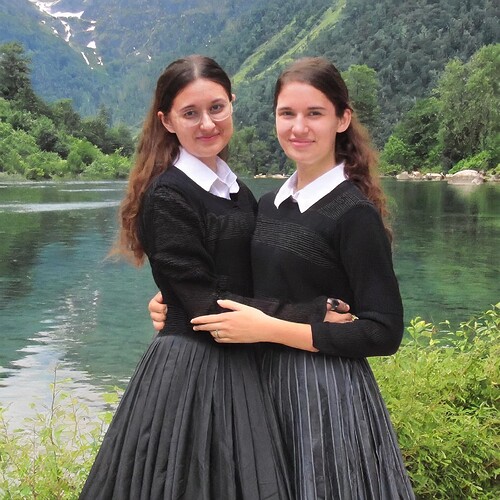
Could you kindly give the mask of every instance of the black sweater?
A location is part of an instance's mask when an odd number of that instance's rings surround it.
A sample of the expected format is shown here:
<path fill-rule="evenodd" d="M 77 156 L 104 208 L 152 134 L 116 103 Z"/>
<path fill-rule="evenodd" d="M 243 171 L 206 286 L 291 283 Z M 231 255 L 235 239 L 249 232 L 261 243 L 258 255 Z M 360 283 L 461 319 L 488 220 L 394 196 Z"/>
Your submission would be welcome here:
<path fill-rule="evenodd" d="M 190 318 L 201 315 L 222 312 L 216 302 L 218 298 L 232 299 L 258 308 L 273 316 L 298 322 L 321 321 L 324 317 L 326 309 L 326 296 L 315 296 L 301 304 L 291 304 L 287 301 L 268 299 L 252 299 L 252 282 L 250 262 L 250 241 L 255 225 L 256 201 L 249 189 L 239 181 L 240 190 L 228 200 L 208 193 L 177 168 L 171 167 L 156 179 L 146 193 L 141 207 L 139 221 L 139 236 L 150 262 L 154 279 L 169 307 L 168 319 L 182 317 L 182 322 L 188 327 Z M 166 330 L 171 322 L 167 321 Z"/>
<path fill-rule="evenodd" d="M 351 311 L 360 318 L 352 323 L 338 324 L 312 321 L 313 345 L 322 353 L 355 358 L 393 354 L 400 345 L 403 332 L 403 309 L 398 285 L 393 268 L 390 244 L 378 212 L 353 183 L 345 181 L 302 214 L 297 205 L 290 197 L 277 209 L 274 204 L 274 192 L 263 196 L 259 203 L 256 229 L 252 245 L 252 260 L 255 297 L 274 297 L 282 300 L 299 302 L 311 300 L 319 295 L 340 298 L 350 304 Z"/>

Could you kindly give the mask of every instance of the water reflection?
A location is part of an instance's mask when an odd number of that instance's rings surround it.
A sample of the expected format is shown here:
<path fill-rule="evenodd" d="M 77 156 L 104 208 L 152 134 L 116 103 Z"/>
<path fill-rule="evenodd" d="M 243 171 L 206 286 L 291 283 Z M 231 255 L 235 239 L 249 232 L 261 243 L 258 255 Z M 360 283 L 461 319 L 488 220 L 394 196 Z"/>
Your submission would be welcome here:
<path fill-rule="evenodd" d="M 123 263 L 114 263 L 106 258 L 115 235 L 117 206 L 123 195 L 125 183 L 73 183 L 0 185 L 0 404 L 12 403 L 13 415 L 24 412 L 22 400 L 31 400 L 38 393 L 42 402 L 46 401 L 54 368 L 59 365 L 60 377 L 70 376 L 76 381 L 71 386 L 82 399 L 95 403 L 98 391 L 109 385 L 124 385 L 153 334 L 146 308 L 148 300 L 156 291 L 148 266 L 139 270 Z M 442 182 L 430 183 L 385 181 L 385 186 L 392 208 L 395 237 L 394 258 L 404 300 L 407 320 L 418 315 L 435 322 L 451 319 L 457 322 L 482 311 L 500 299 L 498 257 L 498 244 L 500 240 L 500 186 L 486 185 L 469 192 Z M 257 196 L 278 188 L 282 181 L 266 179 L 248 182 Z"/>

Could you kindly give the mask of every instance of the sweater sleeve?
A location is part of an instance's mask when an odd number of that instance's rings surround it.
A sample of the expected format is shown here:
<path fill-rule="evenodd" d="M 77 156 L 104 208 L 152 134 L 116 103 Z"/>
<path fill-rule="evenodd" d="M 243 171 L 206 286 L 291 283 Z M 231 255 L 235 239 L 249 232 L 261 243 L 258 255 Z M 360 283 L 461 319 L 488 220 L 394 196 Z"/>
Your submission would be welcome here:
<path fill-rule="evenodd" d="M 189 317 L 222 312 L 216 301 L 220 299 L 230 299 L 259 309 L 269 315 L 291 321 L 307 323 L 323 320 L 326 312 L 326 297 L 318 297 L 310 301 L 296 304 L 283 302 L 273 299 L 255 299 L 234 294 L 223 288 L 217 276 L 215 263 L 204 243 L 204 226 L 201 214 L 181 193 L 164 186 L 157 186 L 148 203 L 150 209 L 146 211 L 143 218 L 144 234 L 148 253 L 155 278 L 161 290 L 161 282 L 167 282 L 186 311 Z"/>
<path fill-rule="evenodd" d="M 350 210 L 340 219 L 334 238 L 339 247 L 341 261 L 346 271 L 354 299 L 351 310 L 359 319 L 349 323 L 338 324 L 321 322 L 312 324 L 313 344 L 319 351 L 328 354 L 356 358 L 380 355 L 390 355 L 397 351 L 401 342 L 404 328 L 403 315 L 403 308 L 397 281 L 393 268 L 391 250 L 380 216 L 371 206 L 361 205 Z"/>

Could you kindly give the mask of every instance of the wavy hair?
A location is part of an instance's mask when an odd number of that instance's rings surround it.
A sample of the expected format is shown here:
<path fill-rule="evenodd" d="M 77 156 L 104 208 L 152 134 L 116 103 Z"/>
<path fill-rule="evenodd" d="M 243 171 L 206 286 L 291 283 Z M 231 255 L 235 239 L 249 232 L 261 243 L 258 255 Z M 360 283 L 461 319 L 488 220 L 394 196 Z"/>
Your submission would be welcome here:
<path fill-rule="evenodd" d="M 130 172 L 127 190 L 119 210 L 120 230 L 118 239 L 111 252 L 112 255 L 122 255 L 139 267 L 144 261 L 144 251 L 138 235 L 138 216 L 143 197 L 151 182 L 166 169 L 174 163 L 179 154 L 179 142 L 176 135 L 167 131 L 158 116 L 158 112 L 169 113 L 175 98 L 186 86 L 198 79 L 206 79 L 221 85 L 227 93 L 229 99 L 232 100 L 232 92 L 230 79 L 223 69 L 211 58 L 199 55 L 192 55 L 172 62 L 159 77 L 151 105 L 145 118 L 136 151 L 134 168 Z M 218 155 L 225 159 L 227 152 L 227 147 Z"/>
<path fill-rule="evenodd" d="M 276 109 L 278 97 L 284 85 L 293 82 L 297 82 L 309 84 L 321 92 L 331 101 L 335 108 L 337 116 L 341 118 L 347 108 L 353 112 L 349 127 L 343 132 L 337 134 L 335 146 L 335 159 L 337 163 L 344 161 L 347 178 L 354 182 L 365 195 L 377 208 L 383 219 L 385 228 L 391 240 L 392 233 L 387 220 L 389 213 L 387 207 L 386 198 L 381 187 L 378 172 L 378 155 L 373 146 L 368 132 L 358 119 L 350 103 L 348 90 L 344 81 L 336 67 L 326 59 L 321 57 L 308 57 L 299 59 L 290 65 L 279 77 L 276 83 L 274 97 L 274 109 Z"/>

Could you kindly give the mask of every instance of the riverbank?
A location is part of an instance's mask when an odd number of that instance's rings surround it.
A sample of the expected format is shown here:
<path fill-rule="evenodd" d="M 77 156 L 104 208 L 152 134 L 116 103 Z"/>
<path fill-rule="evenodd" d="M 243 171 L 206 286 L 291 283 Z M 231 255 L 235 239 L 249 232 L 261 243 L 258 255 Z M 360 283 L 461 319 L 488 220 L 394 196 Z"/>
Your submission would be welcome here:
<path fill-rule="evenodd" d="M 399 173 L 394 176 L 397 180 L 404 181 L 445 181 L 451 184 L 460 185 L 479 185 L 486 182 L 500 182 L 500 175 L 496 174 L 489 174 L 472 170 L 464 170 L 453 174 L 435 173 L 423 173 L 418 171 L 408 172 L 403 172 Z"/>

